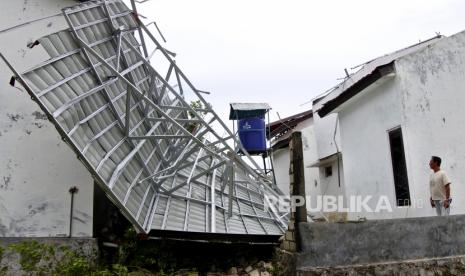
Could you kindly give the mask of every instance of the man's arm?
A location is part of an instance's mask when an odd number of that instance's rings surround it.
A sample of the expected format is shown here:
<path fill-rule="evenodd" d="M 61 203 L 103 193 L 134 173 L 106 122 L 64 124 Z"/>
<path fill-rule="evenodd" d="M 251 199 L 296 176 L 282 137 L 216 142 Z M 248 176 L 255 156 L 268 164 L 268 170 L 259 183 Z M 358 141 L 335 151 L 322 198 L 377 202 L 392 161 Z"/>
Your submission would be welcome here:
<path fill-rule="evenodd" d="M 449 207 L 450 191 L 450 183 L 449 183 L 445 185 L 446 196 L 446 200 L 444 202 L 444 207 L 447 208 Z"/>
<path fill-rule="evenodd" d="M 446 195 L 446 199 L 443 204 L 445 208 L 448 208 L 450 204 L 450 186 L 451 182 L 449 178 L 446 173 L 443 172 L 442 177 L 442 181 L 445 188 Z"/>

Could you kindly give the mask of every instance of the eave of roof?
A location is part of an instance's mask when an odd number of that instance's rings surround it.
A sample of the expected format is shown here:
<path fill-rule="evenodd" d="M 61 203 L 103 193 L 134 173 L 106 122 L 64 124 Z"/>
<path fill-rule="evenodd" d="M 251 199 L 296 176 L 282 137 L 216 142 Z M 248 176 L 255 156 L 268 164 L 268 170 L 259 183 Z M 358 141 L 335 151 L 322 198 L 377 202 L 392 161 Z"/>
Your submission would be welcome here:
<path fill-rule="evenodd" d="M 383 77 L 395 73 L 394 61 L 391 63 L 377 67 L 369 74 L 362 78 L 357 82 L 334 98 L 324 103 L 322 107 L 317 111 L 320 117 L 324 117 L 343 104 Z"/>
<path fill-rule="evenodd" d="M 289 145 L 290 137 L 288 137 L 284 139 L 279 141 L 274 144 L 273 144 L 271 148 L 274 150 L 276 150 L 289 147 Z"/>
<path fill-rule="evenodd" d="M 353 74 L 341 83 L 324 93 L 320 96 L 313 100 L 314 108 L 320 117 L 324 117 L 330 113 L 335 112 L 343 104 L 361 92 L 366 88 L 384 76 L 382 72 L 386 66 L 394 68 L 393 64 L 398 59 L 405 56 L 420 50 L 444 38 L 444 36 L 438 35 L 437 36 L 407 47 L 374 59 L 353 68 L 354 69 L 363 66 L 360 70 Z M 314 107 L 316 103 L 318 107 Z"/>
<path fill-rule="evenodd" d="M 169 230 L 164 230 L 152 229 L 148 235 L 148 239 L 166 239 L 194 241 L 205 242 L 232 243 L 242 243 L 265 244 L 279 244 L 279 239 L 282 235 L 267 235 L 253 234 L 231 233 L 216 233 L 196 232 L 192 232 Z"/>
<path fill-rule="evenodd" d="M 327 165 L 333 162 L 342 156 L 342 152 L 338 152 L 333 154 L 318 160 L 315 162 L 305 167 L 310 168 L 322 167 Z"/>
<path fill-rule="evenodd" d="M 267 132 L 267 139 L 270 139 L 280 134 L 282 134 L 292 129 L 300 123 L 308 119 L 313 117 L 313 111 L 311 110 L 307 110 L 309 111 L 302 112 L 282 119 L 271 123 L 266 126 Z"/>

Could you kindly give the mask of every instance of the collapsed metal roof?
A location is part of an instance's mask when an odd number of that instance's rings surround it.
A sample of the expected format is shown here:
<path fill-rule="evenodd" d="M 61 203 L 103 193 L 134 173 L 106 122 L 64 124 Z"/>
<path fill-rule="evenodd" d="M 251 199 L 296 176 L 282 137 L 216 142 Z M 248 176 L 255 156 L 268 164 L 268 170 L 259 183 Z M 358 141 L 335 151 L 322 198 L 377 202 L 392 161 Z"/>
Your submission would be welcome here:
<path fill-rule="evenodd" d="M 138 230 L 145 233 L 163 230 L 186 232 L 264 235 L 281 235 L 287 225 L 286 213 L 281 213 L 265 196 L 278 196 L 281 192 L 261 171 L 253 159 L 246 153 L 247 162 L 237 155 L 238 150 L 246 152 L 237 138 L 228 128 L 176 64 L 171 55 L 157 40 L 140 20 L 137 15 L 119 0 L 101 0 L 82 3 L 62 11 L 70 28 L 38 39 L 51 58 L 21 74 L 2 56 L 19 81 L 56 127 L 63 139 L 67 142 L 109 197 Z M 156 47 L 151 54 L 144 40 L 148 40 Z M 192 100 L 201 104 L 191 105 Z"/>

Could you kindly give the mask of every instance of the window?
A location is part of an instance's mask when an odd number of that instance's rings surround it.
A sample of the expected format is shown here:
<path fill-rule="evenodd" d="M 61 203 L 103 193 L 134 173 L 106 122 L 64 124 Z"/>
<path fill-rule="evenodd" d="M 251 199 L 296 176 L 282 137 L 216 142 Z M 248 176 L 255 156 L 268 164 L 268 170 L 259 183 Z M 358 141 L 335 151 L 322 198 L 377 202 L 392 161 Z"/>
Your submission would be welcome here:
<path fill-rule="evenodd" d="M 389 131 L 389 138 L 391 153 L 392 165 L 394 177 L 394 181 L 396 198 L 397 206 L 410 206 L 410 197 L 406 164 L 405 157 L 401 128 L 400 127 L 393 130 Z"/>
<path fill-rule="evenodd" d="M 332 176 L 332 166 L 329 166 L 325 167 L 325 177 L 329 177 Z"/>

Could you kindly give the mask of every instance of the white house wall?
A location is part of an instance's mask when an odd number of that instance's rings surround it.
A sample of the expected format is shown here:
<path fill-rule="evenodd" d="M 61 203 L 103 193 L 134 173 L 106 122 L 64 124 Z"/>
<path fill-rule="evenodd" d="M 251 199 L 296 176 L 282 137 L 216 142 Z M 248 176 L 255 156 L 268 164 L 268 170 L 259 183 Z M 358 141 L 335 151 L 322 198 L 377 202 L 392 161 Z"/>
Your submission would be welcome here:
<path fill-rule="evenodd" d="M 290 187 L 290 178 L 289 174 L 290 158 L 289 148 L 283 148 L 274 151 L 272 156 L 273 160 L 273 164 L 275 177 L 277 185 L 284 195 L 290 195 L 289 185 Z"/>
<path fill-rule="evenodd" d="M 396 76 L 371 87 L 345 105 L 339 113 L 345 178 L 347 195 L 357 195 L 388 196 L 391 206 L 395 208 L 393 213 L 352 213 L 350 219 L 368 218 L 372 219 L 414 217 L 435 215 L 434 211 L 429 205 L 429 176 L 431 172 L 428 163 L 432 155 L 440 155 L 443 159 L 443 168 L 450 176 L 453 182 L 452 187 L 453 206 L 451 210 L 452 214 L 465 213 L 465 187 L 460 184 L 465 182 L 465 149 L 463 145 L 465 118 L 463 108 L 465 101 L 465 34 L 462 33 L 443 39 L 418 52 L 402 57 L 395 62 Z M 388 130 L 401 126 L 406 160 L 410 195 L 413 206 L 396 208 L 395 192 L 388 134 Z M 374 208 L 378 200 L 372 200 L 370 206 Z"/>
<path fill-rule="evenodd" d="M 407 163 L 409 170 L 409 180 L 415 191 L 415 196 L 424 199 L 430 199 L 428 183 L 431 171 L 427 165 L 431 155 L 439 155 L 443 160 L 442 167 L 448 174 L 452 182 L 451 186 L 453 202 L 450 214 L 465 214 L 465 148 L 464 144 L 465 128 L 465 32 L 461 32 L 453 36 L 443 39 L 423 50 L 400 59 L 396 64 L 400 83 L 400 105 L 406 130 L 404 136 L 407 154 Z M 432 213 L 425 211 L 422 215 Z"/>
<path fill-rule="evenodd" d="M 329 114 L 322 118 L 315 112 L 313 117 L 314 119 L 314 133 L 316 144 L 316 158 L 312 163 L 316 162 L 334 155 L 341 151 L 342 147 L 340 124 L 338 114 Z M 341 158 L 338 167 L 337 159 L 332 161 L 314 169 L 319 177 L 319 191 L 316 195 L 327 196 L 341 196 L 345 199 L 345 185 L 343 163 Z M 332 98 L 331 93 L 323 98 L 313 103 L 313 110 L 317 110 L 321 108 L 323 103 Z M 335 212 L 326 212 L 325 216 L 331 220 L 340 220 L 342 217 L 333 216 Z M 331 165 L 332 171 L 332 175 L 326 177 L 325 168 Z M 312 198 L 312 208 L 317 208 L 316 198 Z M 320 216 L 322 213 L 315 213 L 316 216 Z"/>
<path fill-rule="evenodd" d="M 316 136 L 315 130 L 314 119 L 310 118 L 298 125 L 301 126 L 304 163 L 305 179 L 305 187 L 306 195 L 309 196 L 312 201 L 316 199 L 316 196 L 321 193 L 321 186 L 318 168 L 311 168 L 310 165 L 314 163 L 318 158 Z"/>
<path fill-rule="evenodd" d="M 29 97 L 27 93 L 17 88 L 10 87 L 8 82 L 13 73 L 0 61 L 0 209 L 0 236 L 64 236 L 69 234 L 70 197 L 69 188 L 75 186 L 79 188 L 74 203 L 73 236 L 92 236 L 93 188 L 93 181 L 88 172 L 75 156 L 66 144 L 62 142 L 57 132 L 38 107 Z M 10 27 L 36 19 L 60 13 L 62 8 L 77 3 L 73 1 L 51 0 L 31 1 L 2 1 L 0 5 L 1 12 L 0 25 L 0 50 L 14 65 L 20 72 L 48 58 L 40 45 L 29 50 L 26 45 L 44 35 L 67 28 L 62 17 L 54 17 L 6 30 Z"/>
<path fill-rule="evenodd" d="M 337 114 L 330 114 L 322 118 L 315 112 L 314 116 L 315 128 L 315 135 L 317 144 L 317 148 L 318 158 L 322 159 L 338 152 L 338 146 L 340 150 L 341 143 L 338 123 L 338 119 Z M 317 104 L 314 108 L 319 108 Z"/>
<path fill-rule="evenodd" d="M 306 195 L 313 197 L 320 193 L 319 172 L 318 168 L 311 168 L 308 166 L 318 160 L 315 136 L 315 132 L 312 118 L 310 118 L 297 125 L 294 131 L 300 131 L 302 134 L 302 141 L 304 161 L 305 181 Z M 289 175 L 290 158 L 289 147 L 273 151 L 273 159 L 276 181 L 279 188 L 287 195 L 289 194 L 289 184 L 290 180 Z M 289 133 L 284 136 L 280 139 L 285 139 L 291 134 Z"/>
<path fill-rule="evenodd" d="M 318 168 L 315 169 L 319 172 L 320 184 L 320 191 L 319 195 L 324 196 L 335 196 L 337 197 L 342 196 L 344 201 L 346 200 L 346 196 L 344 176 L 344 167 L 342 158 L 341 157 L 338 164 L 337 159 Z M 325 171 L 326 167 L 331 167 L 332 175 L 327 176 Z M 315 200 L 312 197 L 312 208 L 316 208 L 317 204 Z"/>
<path fill-rule="evenodd" d="M 345 183 L 347 196 L 374 196 L 374 200 L 370 200 L 369 205 L 373 210 L 378 202 L 378 197 L 383 195 L 388 197 L 395 213 L 373 213 L 365 212 L 349 214 L 349 220 L 357 220 L 361 218 L 374 219 L 408 216 L 407 208 L 396 208 L 396 202 L 388 130 L 401 126 L 404 132 L 404 127 L 401 123 L 399 99 L 398 79 L 390 79 L 379 86 L 367 89 L 362 96 L 358 97 L 357 101 L 347 104 L 339 114 L 340 121 Z M 411 188 L 411 198 L 415 189 Z M 407 171 L 411 170 L 407 163 Z"/>

